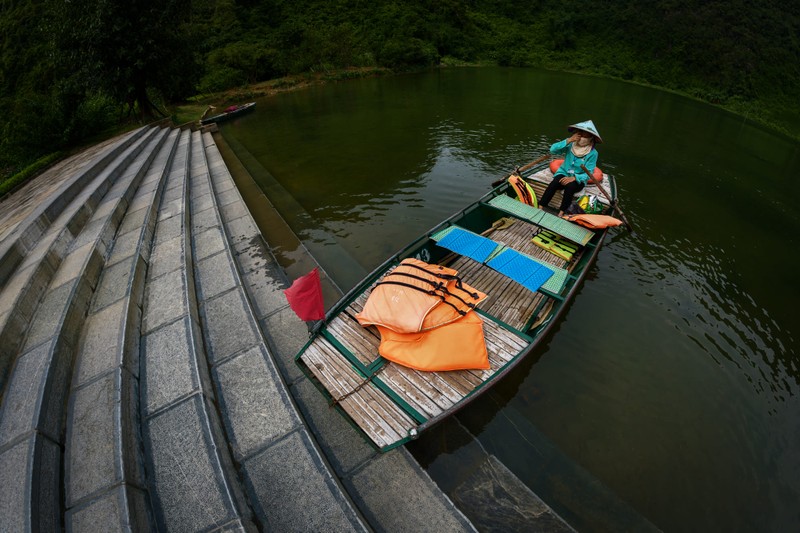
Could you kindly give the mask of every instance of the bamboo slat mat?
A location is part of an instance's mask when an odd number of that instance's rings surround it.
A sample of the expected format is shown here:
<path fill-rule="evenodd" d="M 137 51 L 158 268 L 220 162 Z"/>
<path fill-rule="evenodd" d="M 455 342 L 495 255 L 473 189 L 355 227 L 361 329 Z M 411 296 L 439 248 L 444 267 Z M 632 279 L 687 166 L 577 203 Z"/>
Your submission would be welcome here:
<path fill-rule="evenodd" d="M 563 263 L 563 259 L 547 252 L 550 255 L 557 258 L 555 262 L 542 259 L 531 254 L 525 254 L 554 271 L 553 274 L 541 287 L 553 293 L 560 293 L 564 286 L 568 275 L 567 271 L 555 263 Z M 458 229 L 465 231 L 457 226 L 450 226 L 430 236 L 432 240 L 439 241 L 452 231 Z M 514 249 L 519 252 L 523 251 L 514 246 L 510 246 L 498 241 L 494 241 L 498 245 L 494 251 L 489 255 L 489 259 L 501 253 L 506 247 Z M 539 228 L 523 221 L 512 219 L 508 220 L 522 224 L 527 224 L 528 236 L 528 241 Z M 532 247 L 542 250 L 531 243 Z M 522 246 L 522 242 L 519 240 L 518 245 Z M 487 236 L 490 232 L 484 232 Z M 530 249 L 526 244 L 525 248 Z"/>
<path fill-rule="evenodd" d="M 438 416 L 453 407 L 501 369 L 527 346 L 527 341 L 490 320 L 481 316 L 490 366 L 489 370 L 469 370 L 442 372 L 424 372 L 388 362 L 371 383 L 363 384 L 365 380 L 342 353 L 324 337 L 317 337 L 306 350 L 301 357 L 313 374 L 335 399 L 345 397 L 339 403 L 352 419 L 379 448 L 389 446 L 407 437 L 410 430 L 418 426 L 417 422 L 393 402 L 374 382 L 384 382 L 400 398 L 426 419 Z M 376 328 L 363 328 L 354 317 L 366 301 L 365 295 L 328 324 L 328 331 L 365 366 L 377 360 L 380 341 Z"/>

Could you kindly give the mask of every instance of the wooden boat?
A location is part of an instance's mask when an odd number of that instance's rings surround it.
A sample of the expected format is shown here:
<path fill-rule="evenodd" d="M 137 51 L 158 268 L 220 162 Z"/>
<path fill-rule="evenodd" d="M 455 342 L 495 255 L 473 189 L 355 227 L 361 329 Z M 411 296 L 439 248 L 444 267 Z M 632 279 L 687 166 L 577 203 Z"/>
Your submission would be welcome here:
<path fill-rule="evenodd" d="M 253 110 L 256 104 L 255 102 L 251 102 L 238 106 L 234 109 L 206 118 L 200 120 L 200 123 L 204 125 L 213 123 L 217 123 L 229 120 L 235 117 Z"/>
<path fill-rule="evenodd" d="M 379 451 L 386 451 L 403 444 L 468 404 L 518 364 L 549 332 L 574 296 L 601 248 L 608 229 L 590 230 L 557 217 L 550 208 L 538 209 L 519 202 L 505 179 L 501 184 L 476 202 L 443 222 L 387 260 L 342 298 L 313 329 L 311 338 L 295 357 L 296 362 L 329 400 Z M 410 257 L 456 269 L 464 282 L 488 295 L 475 311 L 483 322 L 483 330 L 490 366 L 489 370 L 466 370 L 435 372 L 416 370 L 387 360 L 379 355 L 380 335 L 374 326 L 364 327 L 356 320 L 375 285 L 404 259 Z M 539 289 L 532 291 L 488 265 L 440 246 L 448 232 L 462 230 L 491 240 L 548 266 L 554 273 Z M 568 261 L 532 243 L 532 237 L 544 231 L 554 231 L 569 237 L 577 250 Z M 521 173 L 540 197 L 552 176 L 551 171 L 542 165 Z M 602 183 L 609 199 L 617 198 L 613 177 L 606 176 Z M 604 214 L 614 214 L 612 203 L 604 198 Z M 591 184 L 583 191 L 598 194 L 597 186 Z M 550 205 L 559 205 L 559 192 Z"/>

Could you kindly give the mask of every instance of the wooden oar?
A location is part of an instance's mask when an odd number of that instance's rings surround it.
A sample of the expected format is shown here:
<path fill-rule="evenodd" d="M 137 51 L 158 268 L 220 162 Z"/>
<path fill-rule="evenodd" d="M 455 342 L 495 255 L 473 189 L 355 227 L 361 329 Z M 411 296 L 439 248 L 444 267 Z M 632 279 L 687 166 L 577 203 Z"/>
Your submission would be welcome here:
<path fill-rule="evenodd" d="M 550 154 L 546 154 L 522 167 L 517 167 L 511 175 L 515 174 L 520 175 L 524 171 L 529 169 L 545 160 L 550 157 Z M 504 177 L 495 181 L 490 185 L 494 188 L 503 183 L 509 176 Z"/>
<path fill-rule="evenodd" d="M 581 165 L 582 170 L 589 176 L 589 181 L 597 185 L 599 189 L 609 202 L 611 206 L 615 207 L 625 225 L 629 231 L 634 231 L 631 225 L 625 216 L 620 207 L 618 201 L 612 199 L 599 182 L 593 178 L 593 173 L 588 170 L 585 165 Z"/>

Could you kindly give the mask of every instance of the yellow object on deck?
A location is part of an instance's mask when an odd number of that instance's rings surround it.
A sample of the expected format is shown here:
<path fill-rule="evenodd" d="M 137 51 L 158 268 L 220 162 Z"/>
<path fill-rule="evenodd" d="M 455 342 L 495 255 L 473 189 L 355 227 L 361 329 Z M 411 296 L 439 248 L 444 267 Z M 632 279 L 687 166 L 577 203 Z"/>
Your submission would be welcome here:
<path fill-rule="evenodd" d="M 509 183 L 515 192 L 519 201 L 527 205 L 534 207 L 538 207 L 538 200 L 535 192 L 529 184 L 519 176 L 513 173 L 508 179 Z"/>
<path fill-rule="evenodd" d="M 535 245 L 567 261 L 571 261 L 574 254 L 578 250 L 577 246 L 554 233 L 547 231 L 541 231 L 534 236 L 530 241 Z"/>

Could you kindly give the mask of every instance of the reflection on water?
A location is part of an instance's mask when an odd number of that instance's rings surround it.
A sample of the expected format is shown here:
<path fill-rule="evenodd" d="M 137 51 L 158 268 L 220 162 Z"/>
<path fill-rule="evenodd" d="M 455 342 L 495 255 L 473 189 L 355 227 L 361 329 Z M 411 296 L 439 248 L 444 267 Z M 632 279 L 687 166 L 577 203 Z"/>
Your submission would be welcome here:
<path fill-rule="evenodd" d="M 535 395 L 516 394 L 506 409 L 522 412 L 557 443 L 566 453 L 580 462 L 664 530 L 707 529 L 783 530 L 798 520 L 796 507 L 785 504 L 797 498 L 798 448 L 797 355 L 787 323 L 782 326 L 746 291 L 728 251 L 687 238 L 670 239 L 639 233 L 632 237 L 613 238 L 600 258 L 595 281 L 587 283 L 544 357 L 523 380 L 518 389 L 536 391 Z M 590 303 L 607 302 L 602 310 L 612 318 L 606 321 L 593 310 Z"/>
<path fill-rule="evenodd" d="M 784 401 L 798 387 L 797 354 L 790 332 L 781 330 L 781 326 L 737 283 L 724 250 L 710 244 L 694 243 L 689 237 L 668 242 L 641 239 L 636 245 L 614 248 L 617 262 L 626 264 L 644 295 L 660 308 L 667 323 L 720 366 L 730 364 L 752 384 L 756 393 L 771 393 L 775 401 Z M 784 376 L 792 380 L 792 386 L 784 379 L 775 379 Z"/>
<path fill-rule="evenodd" d="M 368 271 L 425 230 L 487 192 L 490 181 L 545 152 L 550 143 L 564 137 L 567 123 L 593 118 L 603 136 L 599 165 L 617 176 L 623 206 L 636 232 L 615 232 L 556 332 L 519 368 L 450 425 L 478 437 L 477 447 L 497 456 L 527 484 L 583 530 L 609 529 L 613 520 L 588 509 L 589 493 L 577 490 L 585 471 L 652 523 L 665 530 L 794 530 L 800 522 L 800 357 L 796 345 L 800 291 L 795 274 L 800 220 L 790 181 L 800 167 L 799 146 L 720 110 L 656 90 L 588 77 L 514 69 L 465 69 L 333 85 L 263 100 L 255 114 L 225 127 L 222 133 L 240 143 L 267 169 L 295 212 L 290 225 L 344 289 L 356 282 L 355 270 Z M 458 465 L 475 453 L 475 441 L 447 434 L 447 425 L 416 444 L 415 452 L 444 487 L 457 487 Z M 624 528 L 628 509 L 623 504 L 617 514 Z M 555 450 L 570 463 L 536 451 Z"/>

